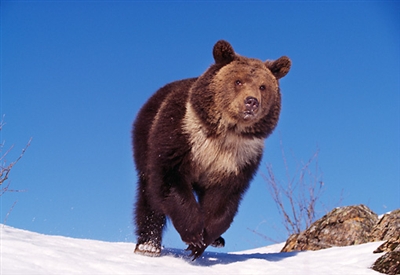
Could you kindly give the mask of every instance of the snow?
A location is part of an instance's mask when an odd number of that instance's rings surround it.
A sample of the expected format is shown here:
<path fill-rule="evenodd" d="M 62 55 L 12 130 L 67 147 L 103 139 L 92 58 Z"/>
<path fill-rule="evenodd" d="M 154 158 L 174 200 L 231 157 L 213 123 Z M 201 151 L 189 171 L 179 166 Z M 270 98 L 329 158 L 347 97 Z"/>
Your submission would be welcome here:
<path fill-rule="evenodd" d="M 372 253 L 382 242 L 370 243 L 346 247 L 338 247 L 317 251 L 278 253 L 284 244 L 283 243 L 241 252 L 229 253 L 222 253 L 206 252 L 197 260 L 192 262 L 186 251 L 178 249 L 164 248 L 160 257 L 154 258 L 133 254 L 134 243 L 115 243 L 91 240 L 45 235 L 14 228 L 0 224 L 0 247 L 1 251 L 0 264 L 0 274 L 120 274 L 380 274 L 369 268 L 380 255 Z"/>

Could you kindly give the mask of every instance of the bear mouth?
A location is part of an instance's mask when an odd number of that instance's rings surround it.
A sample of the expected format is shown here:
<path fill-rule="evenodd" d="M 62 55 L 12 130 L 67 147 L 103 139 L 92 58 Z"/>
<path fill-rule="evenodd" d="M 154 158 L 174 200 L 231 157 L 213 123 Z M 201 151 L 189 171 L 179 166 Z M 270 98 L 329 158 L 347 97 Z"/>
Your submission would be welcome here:
<path fill-rule="evenodd" d="M 252 110 L 245 110 L 243 113 L 243 118 L 245 121 L 249 121 L 255 119 L 257 115 L 256 112 L 255 112 Z"/>

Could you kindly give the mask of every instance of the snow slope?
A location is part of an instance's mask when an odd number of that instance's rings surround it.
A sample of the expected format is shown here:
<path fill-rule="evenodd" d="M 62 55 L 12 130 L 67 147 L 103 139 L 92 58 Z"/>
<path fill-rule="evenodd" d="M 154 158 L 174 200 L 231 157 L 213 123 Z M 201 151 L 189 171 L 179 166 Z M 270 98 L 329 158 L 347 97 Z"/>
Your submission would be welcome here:
<path fill-rule="evenodd" d="M 369 268 L 381 254 L 375 254 L 371 252 L 383 242 L 370 243 L 348 247 L 339 247 L 317 251 L 282 253 L 278 253 L 283 244 L 274 245 L 248 251 L 225 254 L 221 253 L 205 252 L 201 258 L 193 263 L 187 256 L 187 252 L 182 250 L 165 248 L 160 258 L 152 258 L 133 254 L 134 244 L 130 243 L 112 243 L 99 241 L 44 235 L 14 228 L 0 224 L 0 239 L 1 243 L 0 274 L 125 274 L 243 274 L 379 274 Z"/>

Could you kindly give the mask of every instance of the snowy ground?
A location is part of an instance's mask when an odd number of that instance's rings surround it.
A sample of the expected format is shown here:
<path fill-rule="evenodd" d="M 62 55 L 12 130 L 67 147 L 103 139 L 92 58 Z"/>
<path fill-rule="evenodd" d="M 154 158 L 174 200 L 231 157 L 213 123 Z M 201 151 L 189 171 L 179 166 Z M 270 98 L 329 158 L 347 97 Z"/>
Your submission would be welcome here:
<path fill-rule="evenodd" d="M 317 251 L 282 253 L 278 253 L 283 244 L 274 245 L 248 251 L 225 254 L 221 253 L 205 252 L 201 258 L 193 262 L 188 257 L 185 251 L 167 248 L 163 250 L 161 258 L 151 258 L 133 254 L 134 244 L 130 243 L 112 243 L 92 240 L 76 239 L 59 236 L 44 235 L 14 228 L 0 224 L 0 246 L 1 252 L 0 265 L 0 274 L 125 274 L 255 274 L 379 274 L 369 268 L 381 254 L 375 254 L 371 252 L 383 242 L 371 243 L 348 247 L 339 247 Z"/>

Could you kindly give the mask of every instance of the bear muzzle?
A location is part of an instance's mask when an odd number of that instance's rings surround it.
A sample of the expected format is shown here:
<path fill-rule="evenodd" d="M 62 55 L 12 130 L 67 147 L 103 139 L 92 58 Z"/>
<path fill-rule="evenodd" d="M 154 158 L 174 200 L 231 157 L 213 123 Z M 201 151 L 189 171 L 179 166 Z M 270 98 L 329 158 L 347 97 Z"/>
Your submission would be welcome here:
<path fill-rule="evenodd" d="M 258 99 L 257 99 L 254 97 L 248 96 L 244 101 L 244 109 L 243 116 L 244 120 L 250 120 L 256 117 L 257 113 L 259 109 L 259 104 L 260 106 Z"/>

